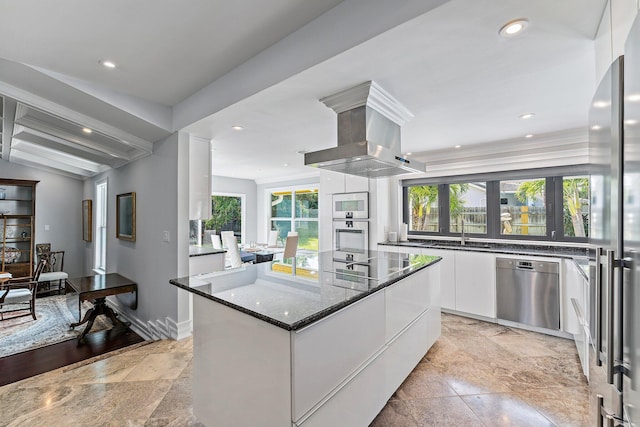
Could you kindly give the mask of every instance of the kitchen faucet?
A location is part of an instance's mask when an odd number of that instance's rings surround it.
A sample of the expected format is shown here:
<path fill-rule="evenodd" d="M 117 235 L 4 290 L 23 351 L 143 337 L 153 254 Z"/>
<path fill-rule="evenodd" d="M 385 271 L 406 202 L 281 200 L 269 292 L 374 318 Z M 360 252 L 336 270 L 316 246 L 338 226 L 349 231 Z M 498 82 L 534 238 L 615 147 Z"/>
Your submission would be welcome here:
<path fill-rule="evenodd" d="M 464 223 L 464 219 L 461 219 L 461 245 L 464 246 L 465 244 L 465 238 Z"/>

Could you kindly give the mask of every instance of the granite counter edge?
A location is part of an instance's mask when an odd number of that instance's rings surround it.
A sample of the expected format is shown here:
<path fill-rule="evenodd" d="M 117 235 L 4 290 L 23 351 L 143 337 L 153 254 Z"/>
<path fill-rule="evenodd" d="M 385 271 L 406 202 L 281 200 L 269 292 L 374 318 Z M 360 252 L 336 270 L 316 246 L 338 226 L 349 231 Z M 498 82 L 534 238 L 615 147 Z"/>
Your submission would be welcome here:
<path fill-rule="evenodd" d="M 422 270 L 441 261 L 442 258 L 438 258 L 407 273 L 399 277 L 392 278 L 370 290 L 362 292 L 354 297 L 313 314 L 305 318 L 291 324 L 287 324 L 265 315 L 250 310 L 246 308 L 229 302 L 204 292 L 200 291 L 196 288 L 188 286 L 189 277 L 170 279 L 169 283 L 177 287 L 188 291 L 246 314 L 259 319 L 288 331 L 295 331 L 303 328 L 332 314 L 356 302 Z"/>

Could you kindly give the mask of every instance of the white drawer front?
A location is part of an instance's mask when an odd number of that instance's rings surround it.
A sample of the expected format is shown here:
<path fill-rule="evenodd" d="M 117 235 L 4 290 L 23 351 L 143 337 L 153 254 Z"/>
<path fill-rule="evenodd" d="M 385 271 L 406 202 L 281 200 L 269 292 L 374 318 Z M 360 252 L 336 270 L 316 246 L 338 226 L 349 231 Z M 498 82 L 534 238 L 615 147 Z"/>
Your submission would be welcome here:
<path fill-rule="evenodd" d="M 385 388 L 387 396 L 391 396 L 407 377 L 428 350 L 429 332 L 429 313 L 437 310 L 431 310 L 425 313 L 402 334 L 390 344 L 386 351 L 386 383 Z"/>
<path fill-rule="evenodd" d="M 428 308 L 430 304 L 430 275 L 422 274 L 415 274 L 385 289 L 386 307 L 386 341 L 390 340 Z"/>
<path fill-rule="evenodd" d="M 390 396 L 385 393 L 385 377 L 384 372 L 386 352 L 383 352 L 355 377 L 305 420 L 298 426 L 307 427 L 348 426 L 367 426 L 383 408 Z"/>
<path fill-rule="evenodd" d="M 379 292 L 350 306 L 346 309 L 324 319 L 292 335 L 293 414 L 293 419 L 298 420 L 337 386 L 355 371 L 385 345 L 385 303 L 384 292 Z"/>

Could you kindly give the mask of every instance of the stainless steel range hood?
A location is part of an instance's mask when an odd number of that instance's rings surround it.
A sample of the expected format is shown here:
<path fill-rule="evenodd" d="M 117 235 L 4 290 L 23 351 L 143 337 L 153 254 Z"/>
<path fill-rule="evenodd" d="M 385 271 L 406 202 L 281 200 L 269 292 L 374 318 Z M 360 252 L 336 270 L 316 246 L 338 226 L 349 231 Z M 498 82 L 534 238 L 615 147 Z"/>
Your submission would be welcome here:
<path fill-rule="evenodd" d="M 322 99 L 323 103 L 338 113 L 338 146 L 305 154 L 305 165 L 312 166 L 339 172 L 371 178 L 385 177 L 409 173 L 424 173 L 426 168 L 423 163 L 407 159 L 401 155 L 400 140 L 400 127 L 414 116 L 374 82 L 370 81 Z"/>

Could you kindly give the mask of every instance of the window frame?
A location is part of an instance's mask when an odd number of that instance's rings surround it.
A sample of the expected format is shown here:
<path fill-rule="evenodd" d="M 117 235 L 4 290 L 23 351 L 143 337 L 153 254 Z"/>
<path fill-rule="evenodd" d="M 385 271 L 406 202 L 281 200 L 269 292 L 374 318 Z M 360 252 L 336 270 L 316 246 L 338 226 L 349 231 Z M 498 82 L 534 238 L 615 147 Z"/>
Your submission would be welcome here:
<path fill-rule="evenodd" d="M 93 270 L 98 273 L 104 274 L 107 270 L 107 262 L 108 220 L 108 179 L 105 178 L 95 183 L 96 214 L 95 229 L 95 238 Z M 104 186 L 104 192 L 99 188 Z M 100 198 L 101 194 L 105 197 Z"/>
<path fill-rule="evenodd" d="M 573 243 L 588 243 L 589 237 L 580 237 L 564 236 L 563 206 L 563 179 L 574 176 L 590 176 L 588 165 L 574 165 L 570 166 L 543 168 L 441 177 L 409 179 L 400 181 L 402 196 L 402 214 L 403 222 L 408 224 L 410 220 L 410 212 L 408 190 L 409 186 L 422 185 L 438 185 L 439 220 L 439 232 L 409 231 L 409 236 L 420 237 L 460 237 L 461 233 L 450 233 L 449 208 L 449 185 L 461 183 L 486 182 L 487 196 L 487 234 L 465 234 L 469 237 L 502 240 L 545 241 Z M 500 181 L 519 179 L 545 179 L 546 234 L 542 236 L 518 235 L 501 235 L 500 220 Z"/>
<path fill-rule="evenodd" d="M 317 235 L 318 241 L 318 250 L 315 252 L 319 252 L 320 246 L 320 229 L 319 225 L 320 215 L 320 188 L 318 184 L 313 184 L 311 185 L 304 185 L 288 187 L 270 188 L 265 190 L 267 206 L 267 226 L 266 228 L 269 232 L 271 229 L 272 221 L 290 221 L 291 226 L 290 229 L 293 232 L 297 231 L 296 225 L 296 221 L 303 221 L 314 222 L 318 224 L 318 231 Z M 310 190 L 315 192 L 318 196 L 318 215 L 316 218 L 300 217 L 296 217 L 296 207 L 295 203 L 296 199 L 296 192 L 301 191 L 302 190 Z M 272 217 L 271 201 L 273 193 L 280 193 L 283 192 L 291 192 L 291 217 Z"/>
<path fill-rule="evenodd" d="M 239 243 L 242 245 L 246 243 L 245 238 L 246 240 L 246 194 L 242 193 L 234 193 L 214 191 L 211 193 L 211 197 L 216 196 L 229 197 L 233 197 L 240 198 L 241 206 L 241 240 Z M 211 207 L 211 214 L 213 217 L 213 204 Z M 215 230 L 219 232 L 222 230 Z"/>

